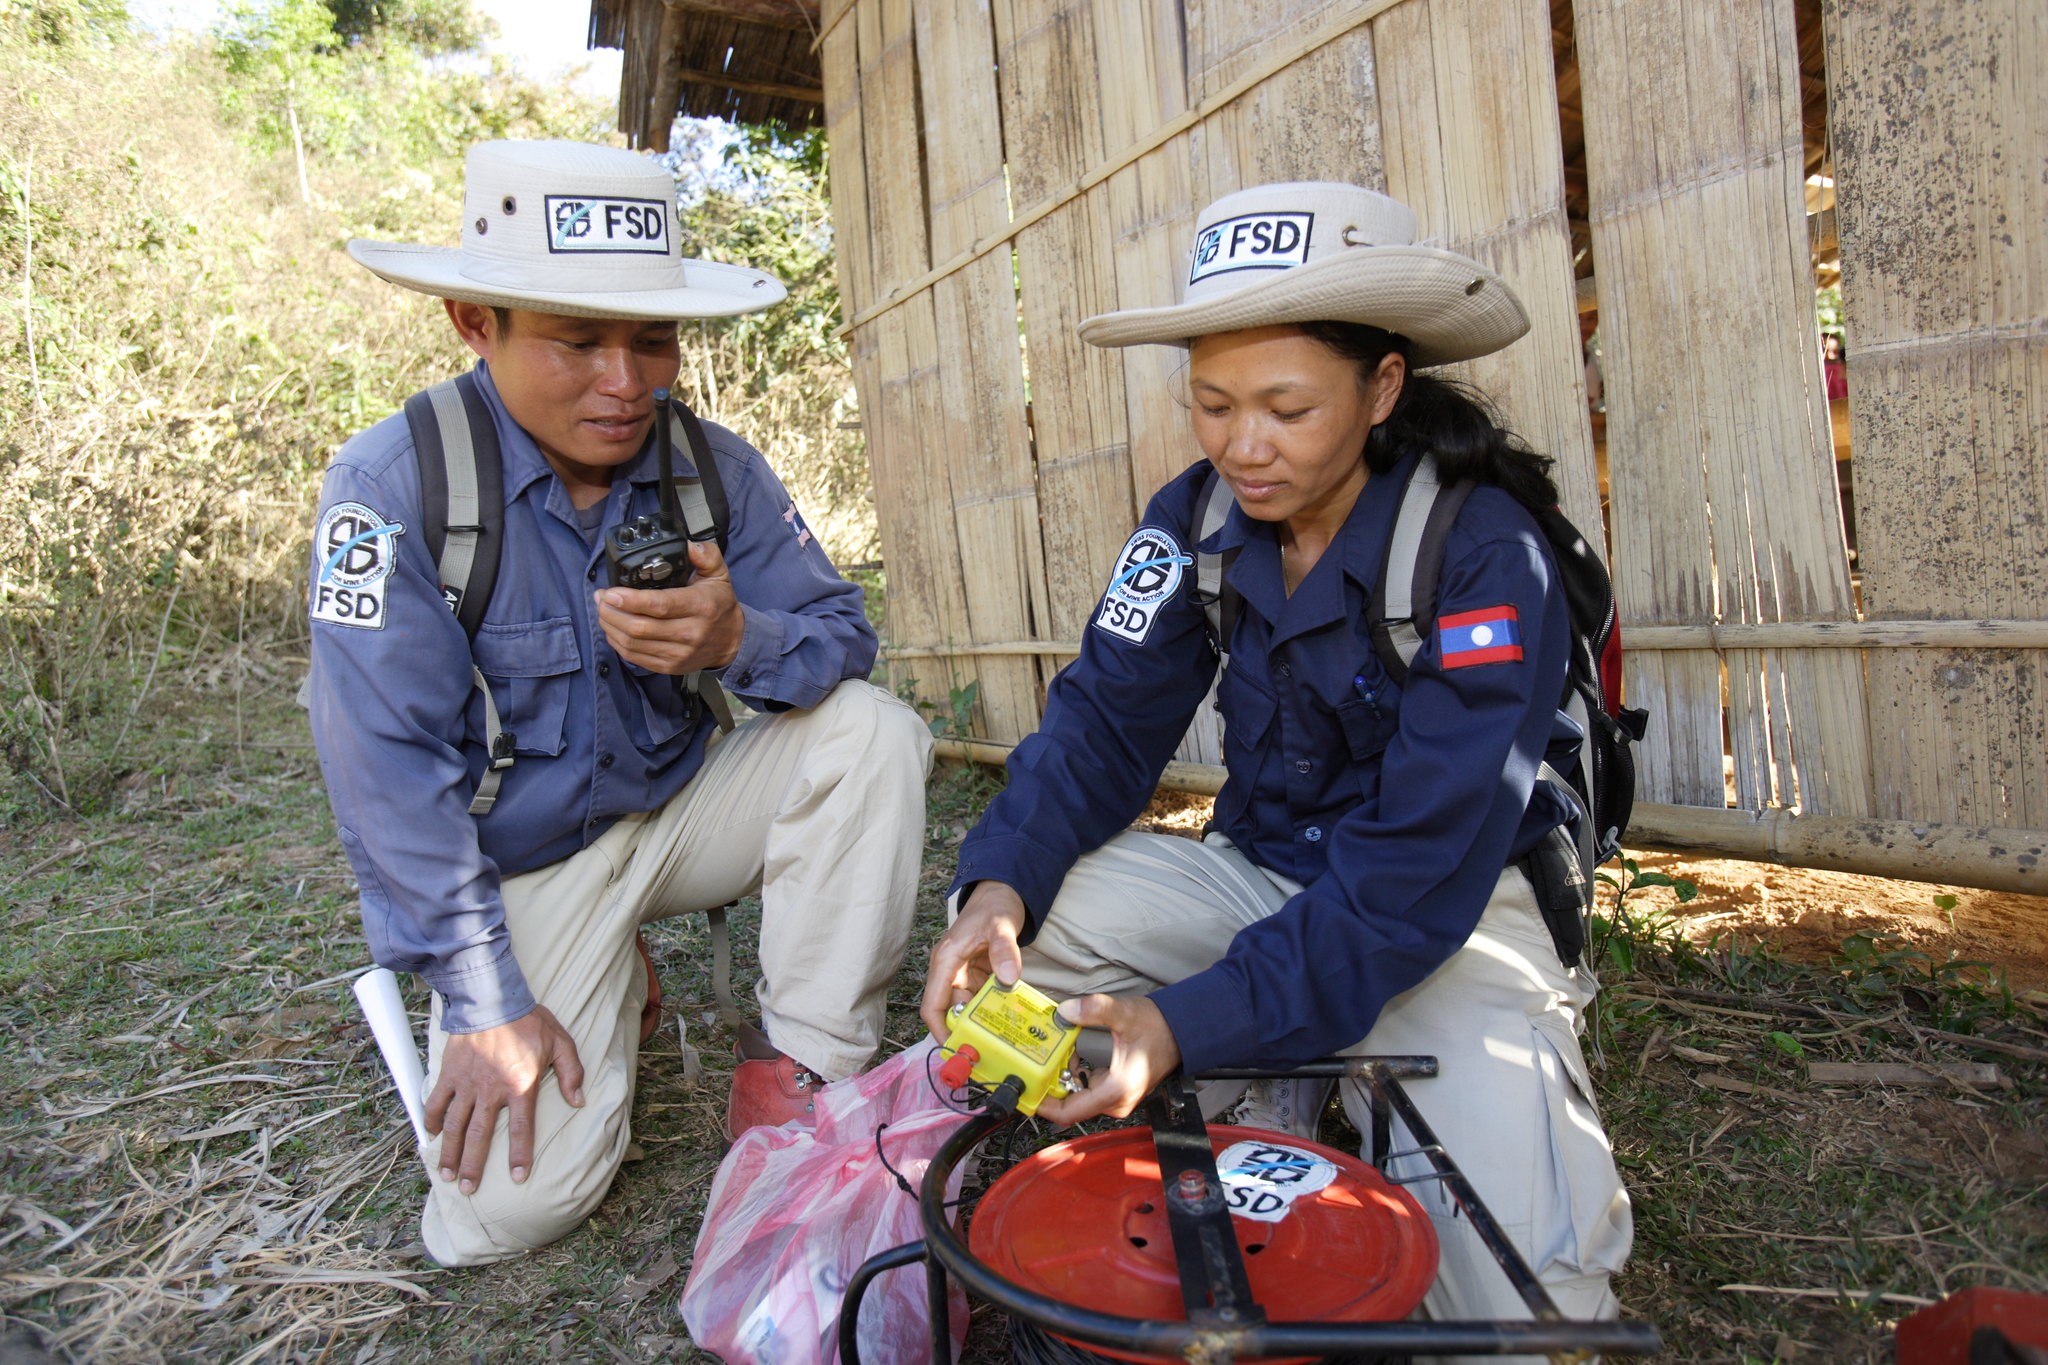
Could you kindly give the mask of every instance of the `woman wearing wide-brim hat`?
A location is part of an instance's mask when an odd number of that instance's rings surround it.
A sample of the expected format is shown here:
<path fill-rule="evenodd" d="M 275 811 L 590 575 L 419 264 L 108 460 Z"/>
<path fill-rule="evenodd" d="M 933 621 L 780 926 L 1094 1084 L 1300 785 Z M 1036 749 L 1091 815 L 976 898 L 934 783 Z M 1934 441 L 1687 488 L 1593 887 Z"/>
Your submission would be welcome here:
<path fill-rule="evenodd" d="M 1085 632 L 1081 656 L 1053 682 L 1042 727 L 1011 756 L 1008 785 L 961 848 L 954 925 L 934 949 L 923 1016 L 941 1034 L 946 1009 L 990 971 L 1074 998 L 1062 1011 L 1115 1036 L 1115 1058 L 1087 1089 L 1041 1110 L 1056 1121 L 1124 1112 L 1176 1066 L 1288 1065 L 1342 1050 L 1438 1056 L 1442 1076 L 1410 1085 L 1418 1106 L 1569 1317 L 1613 1315 L 1608 1279 L 1627 1256 L 1631 1220 L 1577 1042 L 1593 982 L 1563 963 L 1519 862 L 1568 820 L 1569 803 L 1537 780 L 1545 758 L 1578 738 L 1560 712 L 1570 626 L 1554 556 L 1529 509 L 1556 507 L 1548 460 L 1526 451 L 1468 392 L 1417 371 L 1505 348 L 1528 329 L 1520 303 L 1495 273 L 1459 254 L 1414 244 L 1414 214 L 1388 197 L 1344 184 L 1267 185 L 1224 197 L 1200 214 L 1180 305 L 1091 317 L 1079 331 L 1095 345 L 1185 345 L 1192 436 L 1204 457 L 1154 496 Z M 1378 580 L 1404 486 L 1426 452 L 1443 480 L 1476 479 L 1445 540 L 1436 622 L 1398 683 L 1370 638 Z M 1127 832 L 1216 678 L 1218 695 L 1228 776 L 1203 842 Z M 1428 1305 L 1437 1318 L 1524 1318 L 1527 1311 L 1437 1184 L 1412 1186 L 1437 1223 L 1444 1266 Z M 1244 1121 L 1310 1134 L 1327 1092 L 1295 1082 L 1255 1088 Z M 1199 580 L 1204 562 L 1220 562 L 1236 618 L 1218 631 Z M 1360 1132 L 1370 1131 L 1361 1093 L 1347 1082 L 1345 1101 Z M 1232 497 L 1206 499 L 1218 479 Z"/>

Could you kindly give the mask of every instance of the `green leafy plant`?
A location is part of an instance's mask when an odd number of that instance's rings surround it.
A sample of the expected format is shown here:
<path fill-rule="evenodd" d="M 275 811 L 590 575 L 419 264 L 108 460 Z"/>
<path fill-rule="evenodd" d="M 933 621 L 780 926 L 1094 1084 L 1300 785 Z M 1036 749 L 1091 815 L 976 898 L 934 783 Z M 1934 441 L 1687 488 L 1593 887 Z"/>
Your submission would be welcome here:
<path fill-rule="evenodd" d="M 1596 882 L 1613 890 L 1613 899 L 1607 913 L 1594 912 L 1588 953 L 1596 964 L 1610 965 L 1625 975 L 1635 972 L 1639 947 L 1667 950 L 1690 947 L 1669 917 L 1654 907 L 1644 907 L 1640 898 L 1645 891 L 1669 890 L 1677 903 L 1688 903 L 1697 896 L 1696 883 L 1655 871 L 1644 871 L 1635 859 L 1624 857 L 1617 861 L 1618 873 L 1596 872 Z"/>
<path fill-rule="evenodd" d="M 928 725 L 933 735 L 939 738 L 969 738 L 972 734 L 973 710 L 978 697 L 978 680 L 971 680 L 964 686 L 950 689 L 946 707 L 942 712 L 936 703 L 920 700 L 915 703 L 921 711 L 928 713 Z"/>

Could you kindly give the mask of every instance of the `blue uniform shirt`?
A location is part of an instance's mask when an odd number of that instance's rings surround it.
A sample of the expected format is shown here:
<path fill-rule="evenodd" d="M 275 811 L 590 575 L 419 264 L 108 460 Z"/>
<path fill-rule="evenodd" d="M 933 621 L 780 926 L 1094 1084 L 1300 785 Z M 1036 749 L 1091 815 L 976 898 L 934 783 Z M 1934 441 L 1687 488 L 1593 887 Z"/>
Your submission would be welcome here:
<path fill-rule="evenodd" d="M 1390 681 L 1370 642 L 1368 606 L 1412 459 L 1368 481 L 1340 533 L 1290 597 L 1284 589 L 1276 526 L 1251 520 L 1235 505 L 1208 548 L 1239 550 L 1227 576 L 1244 598 L 1219 695 L 1228 778 L 1216 802 L 1215 825 L 1253 861 L 1305 885 L 1278 913 L 1240 932 L 1223 961 L 1154 993 L 1191 1071 L 1232 1064 L 1296 1064 L 1358 1042 L 1387 1002 L 1439 967 L 1470 935 L 1503 868 L 1569 816 L 1567 803 L 1534 782 L 1548 751 L 1568 752 L 1579 733 L 1557 710 L 1566 674 L 1569 620 L 1552 559 L 1536 522 L 1503 491 L 1483 486 L 1468 498 L 1447 543 L 1436 631 L 1423 643 L 1404 689 Z M 1082 655 L 1053 681 L 1042 726 L 1012 753 L 1008 784 L 962 847 L 956 890 L 988 878 L 1014 886 L 1031 913 L 1025 941 L 1036 932 L 1070 866 L 1137 817 L 1215 676 L 1216 659 L 1194 591 L 1190 528 L 1212 469 L 1199 462 L 1154 497 L 1082 642 Z"/>
<path fill-rule="evenodd" d="M 676 678 L 646 672 L 615 655 L 597 623 L 593 593 L 606 583 L 602 533 L 587 541 L 567 491 L 529 435 L 506 414 L 485 365 L 476 371 L 496 425 L 504 473 L 504 537 L 495 590 L 473 643 L 440 596 L 438 571 L 423 541 L 416 453 L 403 415 L 389 418 L 344 445 L 326 473 L 313 552 L 311 721 L 340 837 L 357 877 L 370 952 L 381 965 L 422 974 L 443 995 L 449 1032 L 474 1031 L 518 1019 L 535 1006 L 506 934 L 499 878 L 545 866 L 585 848 L 620 816 L 659 808 L 698 772 L 715 722 L 688 699 Z M 763 710 L 814 706 L 842 679 L 866 676 L 878 647 L 857 587 L 838 576 L 762 456 L 728 429 L 704 423 L 730 501 L 727 560 L 745 623 L 738 656 L 720 673 L 728 690 Z M 467 812 L 485 764 L 483 702 L 473 686 L 472 661 L 485 676 L 516 754 L 491 812 L 478 818 Z M 659 508 L 654 442 L 619 473 L 604 504 L 600 531 Z M 678 474 L 695 474 L 685 447 L 676 451 Z"/>

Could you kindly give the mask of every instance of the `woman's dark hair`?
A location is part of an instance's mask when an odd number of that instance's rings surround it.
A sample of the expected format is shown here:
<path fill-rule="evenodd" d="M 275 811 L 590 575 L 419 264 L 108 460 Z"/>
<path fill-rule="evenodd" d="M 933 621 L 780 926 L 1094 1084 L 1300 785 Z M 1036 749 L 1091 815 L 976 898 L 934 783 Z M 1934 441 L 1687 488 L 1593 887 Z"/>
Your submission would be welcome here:
<path fill-rule="evenodd" d="M 1502 425 L 1498 415 L 1482 394 L 1459 382 L 1415 373 L 1411 368 L 1390 416 L 1368 434 L 1364 455 L 1371 474 L 1385 474 L 1411 452 L 1431 452 L 1447 484 L 1466 478 L 1500 487 L 1526 507 L 1544 512 L 1559 505 L 1559 495 L 1550 474 L 1553 459 L 1535 452 Z M 1370 376 L 1388 353 L 1398 351 L 1406 358 L 1410 344 L 1405 338 L 1374 326 L 1346 322 L 1300 323 L 1301 332 L 1338 356 L 1359 364 L 1361 376 Z"/>

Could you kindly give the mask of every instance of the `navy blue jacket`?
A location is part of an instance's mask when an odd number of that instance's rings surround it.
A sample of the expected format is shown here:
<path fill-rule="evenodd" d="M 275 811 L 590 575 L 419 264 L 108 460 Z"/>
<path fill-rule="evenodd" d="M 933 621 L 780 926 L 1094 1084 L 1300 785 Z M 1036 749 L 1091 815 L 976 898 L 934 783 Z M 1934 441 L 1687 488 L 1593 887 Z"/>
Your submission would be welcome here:
<path fill-rule="evenodd" d="M 1439 597 L 1440 626 L 1424 643 L 1404 688 L 1390 681 L 1370 642 L 1368 606 L 1412 459 L 1368 481 L 1339 535 L 1290 597 L 1284 590 L 1276 526 L 1248 518 L 1235 505 L 1208 548 L 1239 550 L 1227 577 L 1244 597 L 1219 697 L 1228 778 L 1216 802 L 1214 824 L 1254 862 L 1305 885 L 1278 913 L 1240 932 L 1222 962 L 1154 993 L 1191 1071 L 1232 1064 L 1297 1064 L 1360 1041 L 1386 1003 L 1445 962 L 1469 937 L 1503 868 L 1569 817 L 1569 805 L 1535 780 L 1546 753 L 1568 754 L 1579 732 L 1557 709 L 1566 676 L 1569 618 L 1550 553 L 1536 522 L 1502 490 L 1483 486 L 1469 497 L 1449 537 Z M 1011 755 L 1008 784 L 962 846 L 956 890 L 988 878 L 1014 886 L 1028 907 L 1034 936 L 1072 863 L 1126 827 L 1140 813 L 1214 677 L 1217 661 L 1194 590 L 1190 528 L 1212 471 L 1204 461 L 1173 480 L 1153 499 L 1082 642 L 1082 655 L 1053 681 L 1042 726 Z"/>
<path fill-rule="evenodd" d="M 622 815 L 656 810 L 698 773 L 714 721 L 684 695 L 678 680 L 624 662 L 598 627 L 593 594 L 605 582 L 603 536 L 587 541 L 567 491 L 529 435 L 506 414 L 485 365 L 476 371 L 496 425 L 504 472 L 504 539 L 494 594 L 473 643 L 440 597 L 437 569 L 422 538 L 416 452 L 404 417 L 391 417 L 345 444 L 327 470 L 313 550 L 310 718 L 341 840 L 357 877 L 369 949 L 379 964 L 422 974 L 444 997 L 449 1032 L 473 1031 L 518 1019 L 535 1005 L 506 935 L 499 878 L 545 866 L 585 848 Z M 866 677 L 877 651 L 858 587 L 839 577 L 763 457 L 728 429 L 703 424 L 730 500 L 727 561 L 745 622 L 738 656 L 719 674 L 730 691 L 761 711 L 814 705 L 844 678 Z M 481 817 L 467 813 L 485 764 L 483 704 L 473 685 L 472 662 L 485 676 L 516 751 L 493 810 Z M 653 440 L 616 478 L 602 511 L 602 530 L 659 508 Z M 676 450 L 678 473 L 695 474 L 685 449 Z"/>

